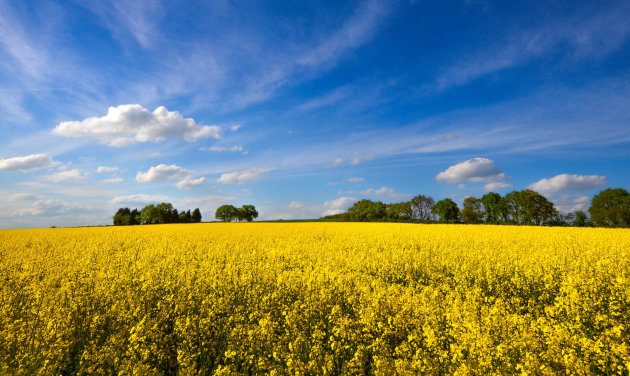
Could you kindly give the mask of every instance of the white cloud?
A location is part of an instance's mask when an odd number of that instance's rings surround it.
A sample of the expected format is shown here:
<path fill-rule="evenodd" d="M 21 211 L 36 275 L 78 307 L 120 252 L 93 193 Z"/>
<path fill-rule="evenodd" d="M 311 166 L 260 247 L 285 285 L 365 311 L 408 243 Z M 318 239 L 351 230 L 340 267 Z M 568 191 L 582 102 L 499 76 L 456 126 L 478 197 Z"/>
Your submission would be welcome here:
<path fill-rule="evenodd" d="M 252 168 L 244 170 L 231 172 L 222 174 L 217 181 L 222 183 L 231 184 L 241 184 L 248 181 L 255 181 L 259 179 L 261 174 L 272 171 L 276 169 L 275 167 L 271 167 L 267 168 Z"/>
<path fill-rule="evenodd" d="M 589 196 L 579 195 L 581 196 L 569 195 L 563 195 L 558 199 L 554 200 L 554 205 L 560 212 L 565 214 L 577 211 L 586 211 L 590 205 L 591 198 Z"/>
<path fill-rule="evenodd" d="M 331 164 L 332 167 L 340 165 L 342 162 L 343 164 L 343 159 L 341 158 L 336 158 Z"/>
<path fill-rule="evenodd" d="M 119 168 L 117 167 L 99 166 L 98 165 L 97 172 L 98 173 L 109 173 L 114 172 L 119 170 Z"/>
<path fill-rule="evenodd" d="M 110 178 L 102 180 L 105 183 L 119 183 L 123 181 L 123 178 L 119 177 L 114 177 L 116 178 Z"/>
<path fill-rule="evenodd" d="M 25 193 L 19 193 L 8 196 L 8 202 L 12 204 L 12 208 L 7 208 L 9 216 L 31 216 L 52 217 L 66 214 L 72 206 L 69 204 L 58 199 L 54 199 L 40 195 Z"/>
<path fill-rule="evenodd" d="M 152 182 L 156 181 L 176 179 L 185 177 L 190 174 L 190 171 L 176 165 L 170 165 L 160 164 L 160 165 L 152 167 L 145 173 L 139 171 L 136 176 L 136 181 L 141 182 Z"/>
<path fill-rule="evenodd" d="M 462 181 L 477 182 L 489 182 L 508 179 L 499 168 L 495 166 L 492 160 L 485 158 L 474 158 L 463 162 L 459 163 L 449 167 L 448 169 L 439 173 L 436 177 L 436 181 L 445 181 L 452 184 Z"/>
<path fill-rule="evenodd" d="M 73 170 L 68 170 L 55 173 L 49 175 L 45 175 L 43 178 L 51 182 L 77 181 L 83 180 L 84 176 L 80 172 L 78 169 L 71 169 Z"/>
<path fill-rule="evenodd" d="M 528 188 L 541 193 L 551 194 L 556 192 L 567 191 L 579 191 L 602 187 L 606 182 L 606 177 L 597 175 L 577 175 L 561 174 L 554 177 L 547 179 L 546 178 L 532 184 Z"/>
<path fill-rule="evenodd" d="M 242 125 L 240 124 L 235 124 L 237 125 L 232 125 L 230 128 L 231 131 L 234 132 L 241 128 Z"/>
<path fill-rule="evenodd" d="M 211 147 L 202 147 L 198 149 L 201 151 L 222 152 L 226 151 L 233 152 L 238 152 L 243 151 L 243 150 L 242 146 L 222 147 L 213 146 Z"/>
<path fill-rule="evenodd" d="M 491 191 L 504 189 L 509 188 L 513 186 L 514 185 L 502 182 L 492 182 L 484 185 L 484 190 L 487 191 Z"/>
<path fill-rule="evenodd" d="M 358 200 L 352 197 L 351 197 L 341 197 L 334 200 L 324 202 L 324 211 L 322 215 L 324 216 L 337 214 L 344 212 Z"/>
<path fill-rule="evenodd" d="M 400 199 L 407 198 L 411 196 L 410 194 L 405 194 L 397 193 L 394 189 L 386 187 L 381 187 L 381 188 L 377 190 L 373 189 L 368 189 L 361 191 L 360 190 L 360 194 L 368 196 L 386 196 L 391 198 Z"/>
<path fill-rule="evenodd" d="M 360 177 L 353 177 L 346 180 L 349 182 L 354 183 L 364 182 L 365 179 Z"/>
<path fill-rule="evenodd" d="M 328 186 L 335 186 L 341 184 L 338 182 L 329 182 L 325 185 Z"/>
<path fill-rule="evenodd" d="M 357 165 L 361 163 L 362 161 L 359 157 L 355 157 L 350 163 L 352 165 Z"/>
<path fill-rule="evenodd" d="M 31 154 L 31 155 L 15 157 L 6 159 L 0 159 L 0 171 L 17 171 L 26 172 L 39 169 L 50 167 L 53 163 L 52 159 L 48 155 L 44 154 Z"/>
<path fill-rule="evenodd" d="M 188 141 L 195 141 L 202 138 L 220 138 L 221 132 L 218 126 L 199 125 L 192 118 L 184 118 L 178 111 L 169 111 L 163 106 L 158 107 L 152 112 L 137 104 L 129 104 L 116 107 L 110 107 L 106 116 L 102 117 L 92 117 L 79 121 L 68 121 L 59 123 L 52 133 L 68 137 L 87 137 L 97 139 L 101 142 L 113 146 L 124 146 L 139 142 L 158 142 L 170 137 L 177 138 L 182 138 Z"/>
<path fill-rule="evenodd" d="M 463 184 L 460 184 L 456 187 L 459 189 L 465 189 L 466 187 L 466 185 L 462 183 Z"/>
<path fill-rule="evenodd" d="M 175 186 L 179 189 L 191 189 L 202 185 L 206 180 L 205 176 L 197 179 L 187 178 L 186 178 L 178 182 Z"/>
<path fill-rule="evenodd" d="M 290 210 L 291 209 L 303 209 L 305 206 L 305 204 L 301 202 L 293 201 L 291 201 L 288 206 Z"/>
<path fill-rule="evenodd" d="M 168 202 L 172 201 L 170 197 L 158 195 L 136 194 L 131 195 L 119 196 L 112 199 L 111 203 L 118 205 L 137 206 L 142 206 L 164 202 Z"/>

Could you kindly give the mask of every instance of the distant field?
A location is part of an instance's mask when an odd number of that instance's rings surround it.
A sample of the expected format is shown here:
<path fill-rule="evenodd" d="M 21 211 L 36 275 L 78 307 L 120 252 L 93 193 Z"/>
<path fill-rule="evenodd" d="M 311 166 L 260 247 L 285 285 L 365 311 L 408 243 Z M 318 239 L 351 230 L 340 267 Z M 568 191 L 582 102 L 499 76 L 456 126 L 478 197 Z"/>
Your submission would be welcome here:
<path fill-rule="evenodd" d="M 399 374 L 627 374 L 630 361 L 630 230 L 494 226 L 430 225 L 367 223 L 215 223 L 97 228 L 0 231 L 0 374 L 219 374 L 332 375 L 367 374 L 390 375 Z"/>

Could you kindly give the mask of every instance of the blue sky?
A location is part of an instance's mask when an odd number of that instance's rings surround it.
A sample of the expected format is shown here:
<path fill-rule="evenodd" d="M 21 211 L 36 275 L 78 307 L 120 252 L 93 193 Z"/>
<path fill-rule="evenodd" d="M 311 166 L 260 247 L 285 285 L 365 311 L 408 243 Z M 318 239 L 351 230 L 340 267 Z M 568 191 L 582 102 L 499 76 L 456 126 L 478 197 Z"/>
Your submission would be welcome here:
<path fill-rule="evenodd" d="M 109 1 L 0 1 L 0 195 L 0 228 L 110 224 L 116 208 L 168 201 L 180 210 L 200 207 L 205 220 L 210 220 L 220 204 L 255 204 L 263 219 L 315 218 L 344 210 L 361 197 L 395 203 L 421 193 L 439 199 L 450 197 L 460 204 L 465 196 L 532 188 L 548 196 L 564 212 L 588 208 L 592 196 L 606 187 L 630 187 L 630 2 L 555 1 L 359 1 L 213 2 Z"/>

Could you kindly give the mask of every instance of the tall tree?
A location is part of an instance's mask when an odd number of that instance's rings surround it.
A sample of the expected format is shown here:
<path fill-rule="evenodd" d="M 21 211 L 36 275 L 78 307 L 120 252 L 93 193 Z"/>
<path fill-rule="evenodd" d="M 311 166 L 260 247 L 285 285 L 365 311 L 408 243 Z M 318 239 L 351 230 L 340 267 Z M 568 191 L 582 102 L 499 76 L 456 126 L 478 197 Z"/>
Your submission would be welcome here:
<path fill-rule="evenodd" d="M 193 223 L 197 223 L 201 222 L 202 217 L 199 208 L 195 208 L 192 213 L 191 216 L 192 221 Z"/>
<path fill-rule="evenodd" d="M 431 210 L 435 203 L 433 198 L 429 196 L 425 196 L 420 194 L 411 199 L 410 203 L 413 214 L 413 218 L 420 219 L 424 220 L 431 219 L 432 215 L 432 211 Z"/>
<path fill-rule="evenodd" d="M 591 225 L 590 221 L 588 217 L 584 211 L 576 211 L 574 214 L 574 218 L 572 222 L 571 223 L 572 226 L 577 227 L 586 227 Z"/>
<path fill-rule="evenodd" d="M 236 219 L 238 209 L 232 205 L 223 205 L 216 209 L 215 218 L 225 222 L 230 222 L 235 219 Z"/>
<path fill-rule="evenodd" d="M 364 199 L 354 203 L 353 206 L 348 209 L 348 216 L 350 221 L 363 222 L 367 221 L 367 214 L 368 208 L 372 202 L 372 201 L 368 199 Z"/>
<path fill-rule="evenodd" d="M 387 217 L 392 220 L 405 220 L 413 218 L 413 211 L 411 207 L 411 202 L 402 202 L 400 203 L 395 203 L 387 204 L 386 207 L 387 213 Z"/>
<path fill-rule="evenodd" d="M 170 223 L 174 222 L 173 218 L 174 214 L 174 210 L 172 204 L 163 202 L 159 204 L 155 207 L 157 218 L 157 223 Z"/>
<path fill-rule="evenodd" d="M 459 209 L 456 203 L 450 198 L 446 198 L 437 202 L 431 209 L 432 214 L 439 216 L 441 222 L 449 223 L 453 223 L 457 221 L 459 217 Z"/>
<path fill-rule="evenodd" d="M 552 203 L 545 197 L 537 192 L 528 189 L 521 191 L 515 191 L 508 193 L 505 197 L 505 203 L 509 212 L 511 220 L 514 224 L 540 225 L 557 223 L 559 214 Z"/>
<path fill-rule="evenodd" d="M 145 206 L 140 213 L 141 223 L 144 224 L 154 224 L 159 223 L 159 212 L 153 204 Z"/>
<path fill-rule="evenodd" d="M 134 224 L 133 222 L 132 224 L 132 219 L 131 212 L 129 208 L 120 208 L 116 213 L 113 218 L 113 223 L 115 226 L 128 225 Z"/>
<path fill-rule="evenodd" d="M 239 220 L 243 220 L 249 222 L 253 221 L 253 219 L 257 218 L 259 213 L 256 210 L 254 205 L 244 205 L 239 209 L 238 210 Z"/>
<path fill-rule="evenodd" d="M 473 197 L 466 197 L 463 203 L 464 207 L 461 212 L 462 217 L 466 223 L 470 224 L 481 223 L 483 220 L 484 215 L 483 210 L 483 205 L 481 200 L 477 198 Z"/>
<path fill-rule="evenodd" d="M 592 220 L 597 226 L 608 227 L 630 227 L 630 194 L 625 189 L 621 188 L 612 189 L 610 188 L 600 192 L 593 198 L 589 212 Z"/>
<path fill-rule="evenodd" d="M 486 223 L 495 223 L 499 222 L 501 218 L 500 207 L 501 200 L 502 198 L 500 194 L 493 192 L 489 192 L 480 198 L 483 205 L 483 209 Z"/>

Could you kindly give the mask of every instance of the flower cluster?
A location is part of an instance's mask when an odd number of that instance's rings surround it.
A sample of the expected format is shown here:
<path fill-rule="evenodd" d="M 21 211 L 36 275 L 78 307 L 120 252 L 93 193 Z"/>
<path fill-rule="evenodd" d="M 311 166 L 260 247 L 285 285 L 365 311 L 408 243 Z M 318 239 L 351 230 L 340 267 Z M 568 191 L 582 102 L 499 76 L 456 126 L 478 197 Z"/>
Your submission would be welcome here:
<path fill-rule="evenodd" d="M 275 375 L 514 374 L 558 375 L 628 374 L 630 353 L 630 229 L 598 229 L 362 223 L 216 223 L 97 228 L 0 231 L 0 374 L 34 374 L 129 375 L 133 374 L 234 375 L 268 374 Z"/>

